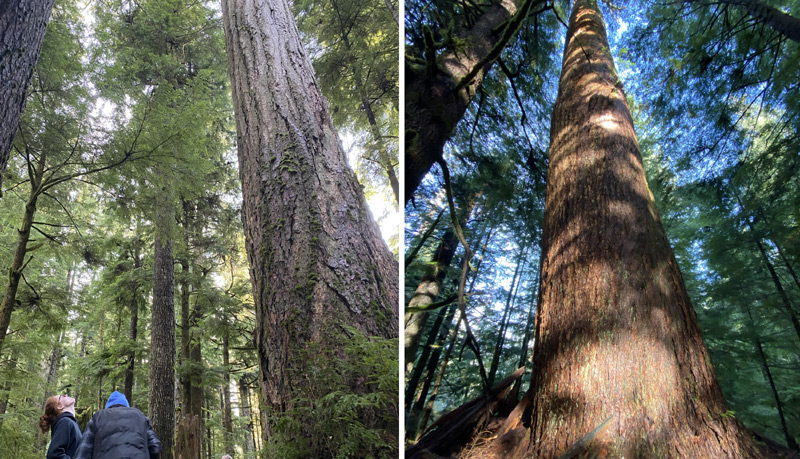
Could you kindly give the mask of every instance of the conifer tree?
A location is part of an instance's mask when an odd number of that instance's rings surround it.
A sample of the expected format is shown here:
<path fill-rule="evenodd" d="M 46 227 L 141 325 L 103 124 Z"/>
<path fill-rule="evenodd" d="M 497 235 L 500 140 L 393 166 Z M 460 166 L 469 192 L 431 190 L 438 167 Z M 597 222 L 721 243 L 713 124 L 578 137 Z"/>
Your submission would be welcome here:
<path fill-rule="evenodd" d="M 331 367 L 306 368 L 317 360 L 308 353 L 333 352 L 347 362 L 346 350 L 329 349 L 354 333 L 385 338 L 397 338 L 398 324 L 397 265 L 371 218 L 360 187 L 349 168 L 337 134 L 331 124 L 327 104 L 321 94 L 286 0 L 227 0 L 223 2 L 223 16 L 236 120 L 240 175 L 244 199 L 243 216 L 256 311 L 256 344 L 260 359 L 262 395 L 270 413 L 264 433 L 265 440 L 275 442 L 280 437 L 298 447 L 318 451 L 333 433 L 317 430 L 324 420 L 317 415 L 302 415 L 309 401 L 324 398 L 330 387 L 319 388 L 317 377 L 328 379 Z M 397 422 L 396 397 L 392 406 L 361 416 L 364 426 L 379 429 L 379 435 L 392 437 Z M 344 391 L 357 396 L 371 390 L 358 376 L 347 382 Z M 304 446 L 287 428 L 287 423 L 276 424 L 286 413 L 300 429 L 300 436 L 310 437 Z M 323 371 L 319 376 L 308 378 L 311 371 Z"/>
<path fill-rule="evenodd" d="M 532 402 L 533 416 L 528 450 L 543 458 L 563 454 L 588 432 L 607 422 L 605 432 L 583 447 L 601 455 L 622 456 L 731 457 L 763 457 L 742 425 L 731 416 L 716 379 L 695 315 L 647 184 L 627 102 L 608 47 L 603 19 L 595 0 L 579 0 L 572 6 L 558 96 L 553 114 L 544 229 L 541 298 L 537 321 Z"/>

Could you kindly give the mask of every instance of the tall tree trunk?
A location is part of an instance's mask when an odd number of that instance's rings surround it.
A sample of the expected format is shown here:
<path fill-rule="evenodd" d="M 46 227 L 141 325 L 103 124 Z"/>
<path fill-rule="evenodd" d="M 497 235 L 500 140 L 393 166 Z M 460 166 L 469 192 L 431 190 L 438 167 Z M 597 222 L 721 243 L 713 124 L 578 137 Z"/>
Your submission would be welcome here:
<path fill-rule="evenodd" d="M 459 244 L 458 236 L 453 228 L 447 228 L 432 258 L 432 265 L 429 272 L 425 274 L 408 304 L 408 308 L 417 307 L 422 307 L 432 304 L 438 294 Z M 405 342 L 406 376 L 410 375 L 413 366 L 421 336 L 422 330 L 428 318 L 428 312 L 405 313 Z M 468 221 L 476 203 L 477 195 L 473 195 L 466 204 L 458 219 L 462 227 Z"/>
<path fill-rule="evenodd" d="M 353 326 L 364 334 L 396 338 L 398 326 L 398 268 L 366 206 L 363 193 L 350 168 L 331 122 L 326 102 L 320 92 L 286 0 L 223 0 L 222 6 L 238 138 L 239 168 L 243 191 L 243 218 L 256 312 L 255 340 L 259 357 L 263 393 L 266 404 L 279 414 L 292 408 L 291 400 L 304 392 L 304 364 L 302 356 L 308 342 L 333 342 L 341 332 L 340 324 Z M 364 385 L 354 383 L 353 392 L 365 391 Z M 263 433 L 269 439 L 271 428 Z"/>
<path fill-rule="evenodd" d="M 133 392 L 135 372 L 136 354 L 135 348 L 137 340 L 138 330 L 139 302 L 140 301 L 139 292 L 140 286 L 137 280 L 131 283 L 131 316 L 129 330 L 129 339 L 132 345 L 132 349 L 128 354 L 128 364 L 125 371 L 124 388 L 124 393 L 131 406 L 135 406 L 135 402 L 133 398 Z M 134 271 L 141 268 L 141 259 L 136 249 L 132 254 Z"/>
<path fill-rule="evenodd" d="M 770 386 L 771 391 L 776 403 L 776 407 L 779 415 L 784 436 L 788 446 L 796 451 L 800 450 L 797 443 L 794 438 L 787 429 L 786 421 L 783 410 L 783 405 L 780 398 L 771 373 L 762 344 L 752 317 L 752 313 L 748 310 L 748 315 L 750 322 L 751 333 L 753 340 L 753 344 L 758 354 L 763 376 Z"/>
<path fill-rule="evenodd" d="M 536 277 L 531 285 L 537 286 L 537 293 L 535 298 L 531 300 L 531 303 L 528 311 L 526 325 L 524 333 L 520 357 L 517 367 L 527 366 L 528 350 L 529 344 L 533 329 L 533 326 L 535 322 L 536 308 L 540 300 L 540 293 L 538 287 L 540 285 L 538 276 L 541 271 L 542 263 L 542 258 L 540 255 Z"/>
<path fill-rule="evenodd" d="M 224 324 L 225 329 L 223 333 L 223 346 L 222 351 L 224 372 L 223 375 L 223 386 L 222 390 L 223 406 L 222 418 L 223 430 L 224 450 L 227 454 L 234 455 L 233 442 L 232 413 L 231 407 L 230 386 L 229 338 L 229 328 L 228 323 Z"/>
<path fill-rule="evenodd" d="M 2 195 L 2 183 L 12 146 L 26 98 L 26 92 L 31 79 L 34 67 L 39 58 L 47 24 L 50 17 L 54 0 L 4 0 L 0 5 L 0 83 L 0 145 L 0 199 Z"/>
<path fill-rule="evenodd" d="M 0 415 L 4 415 L 7 411 L 12 387 L 10 378 L 3 382 L 2 387 L 0 390 Z M 15 350 L 11 350 L 9 357 L 5 361 L 3 366 L 7 366 L 9 372 L 13 373 L 16 369 L 18 363 L 17 360 L 17 354 Z M 1 428 L 4 416 L 0 416 L 0 426 Z"/>
<path fill-rule="evenodd" d="M 442 308 L 439 317 L 434 325 L 436 332 L 432 331 L 426 344 L 424 352 L 433 354 L 419 362 L 415 368 L 406 390 L 406 434 L 407 438 L 416 438 L 420 425 L 424 405 L 440 360 L 442 348 L 446 341 L 450 330 L 453 324 L 457 304 L 453 304 L 450 308 Z M 423 372 L 425 376 L 423 386 L 417 390 Z"/>
<path fill-rule="evenodd" d="M 414 397 L 418 390 L 418 386 L 424 375 L 433 374 L 426 370 L 429 360 L 439 338 L 443 323 L 448 330 L 451 325 L 454 308 L 458 305 L 454 302 L 451 306 L 440 308 L 422 349 L 421 355 L 414 366 L 409 378 L 407 378 L 405 392 L 404 405 L 407 411 L 414 401 Z"/>
<path fill-rule="evenodd" d="M 488 7 L 473 24 L 459 24 L 454 37 L 462 46 L 434 56 L 433 37 L 426 52 L 426 62 L 418 62 L 416 58 L 406 57 L 405 68 L 406 81 L 405 88 L 406 123 L 405 128 L 405 205 L 412 198 L 415 191 L 435 161 L 441 158 L 443 146 L 452 134 L 465 112 L 484 77 L 533 7 L 542 2 L 538 0 L 524 0 L 520 6 L 513 0 L 498 0 Z"/>
<path fill-rule="evenodd" d="M 538 312 L 533 371 L 533 418 L 525 454 L 540 457 L 558 457 L 585 435 L 611 417 L 609 427 L 585 447 L 596 454 L 619 457 L 763 457 L 745 428 L 735 419 L 723 415 L 729 410 L 718 384 L 696 318 L 646 180 L 629 109 L 610 54 L 603 19 L 595 0 L 578 0 L 574 3 L 567 34 L 562 73 L 552 121 L 550 155 L 543 236 L 542 299 Z"/>
<path fill-rule="evenodd" d="M 431 394 L 426 403 L 419 422 L 416 427 L 415 438 L 417 440 L 426 427 L 430 419 L 435 401 L 437 397 L 452 353 L 456 343 L 461 322 L 461 313 L 456 320 L 454 329 L 450 332 L 448 344 L 444 355 L 439 366 L 439 370 L 436 377 Z"/>
<path fill-rule="evenodd" d="M 46 153 L 42 152 L 37 165 L 31 168 L 31 191 L 25 209 L 21 226 L 17 231 L 17 241 L 11 266 L 8 268 L 7 275 L 8 282 L 0 308 L 0 352 L 9 328 L 12 314 L 16 304 L 16 296 L 24 269 L 31 258 L 26 262 L 25 258 L 29 250 L 28 245 L 30 241 L 31 231 L 37 207 L 38 198 L 42 191 L 42 184 L 46 161 Z"/>
<path fill-rule="evenodd" d="M 440 220 L 444 212 L 444 208 L 445 207 L 441 208 L 436 217 L 430 224 L 428 228 L 424 232 L 415 246 L 405 257 L 404 269 L 408 270 L 409 265 L 415 260 L 419 251 L 425 244 L 437 227 Z"/>
<path fill-rule="evenodd" d="M 785 311 L 792 323 L 799 340 L 800 340 L 800 320 L 794 310 L 787 294 L 783 287 L 781 282 L 767 253 L 760 238 L 755 237 L 754 240 L 767 267 L 772 280 L 779 295 Z M 748 222 L 750 226 L 751 232 L 754 231 L 753 225 Z"/>
<path fill-rule="evenodd" d="M 254 429 L 253 418 L 251 410 L 251 403 L 249 387 L 245 376 L 241 376 L 239 379 L 238 384 L 240 403 L 240 416 L 247 420 L 246 429 L 244 436 L 243 452 L 246 458 L 255 451 L 254 442 Z"/>
<path fill-rule="evenodd" d="M 155 433 L 162 443 L 161 459 L 173 459 L 173 453 L 175 426 L 175 322 L 174 289 L 174 272 L 171 233 L 171 227 L 174 223 L 174 210 L 170 199 L 158 211 L 154 253 L 154 276 L 151 330 L 150 381 L 149 415 Z"/>
<path fill-rule="evenodd" d="M 505 334 L 507 330 L 510 312 L 516 302 L 517 292 L 521 283 L 521 273 L 524 269 L 527 247 L 522 247 L 518 257 L 514 273 L 508 294 L 506 303 L 504 308 L 503 315 L 495 344 L 495 348 L 490 365 L 488 376 L 489 385 L 493 386 L 505 340 Z"/>

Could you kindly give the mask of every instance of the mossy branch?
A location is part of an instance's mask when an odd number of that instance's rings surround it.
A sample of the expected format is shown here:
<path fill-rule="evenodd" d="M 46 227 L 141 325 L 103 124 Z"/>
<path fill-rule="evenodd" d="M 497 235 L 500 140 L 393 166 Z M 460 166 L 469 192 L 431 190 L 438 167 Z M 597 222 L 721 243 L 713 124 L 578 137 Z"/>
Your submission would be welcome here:
<path fill-rule="evenodd" d="M 515 15 L 508 19 L 505 23 L 505 27 L 499 40 L 489 52 L 477 63 L 472 68 L 459 82 L 455 87 L 455 91 L 459 91 L 470 83 L 480 71 L 483 67 L 497 59 L 500 55 L 502 51 L 520 28 L 523 22 L 527 17 L 533 6 L 542 2 L 542 0 L 525 0 L 525 2 Z"/>

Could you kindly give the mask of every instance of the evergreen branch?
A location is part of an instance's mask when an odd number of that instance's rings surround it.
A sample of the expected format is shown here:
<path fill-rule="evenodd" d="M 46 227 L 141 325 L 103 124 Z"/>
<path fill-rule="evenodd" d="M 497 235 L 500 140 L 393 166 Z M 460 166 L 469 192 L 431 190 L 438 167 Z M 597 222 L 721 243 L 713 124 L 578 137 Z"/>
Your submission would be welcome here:
<path fill-rule="evenodd" d="M 81 238 L 84 238 L 71 212 L 64 205 L 58 198 L 47 192 L 43 192 L 43 195 L 47 196 L 54 200 L 66 213 L 72 223 L 72 225 L 76 230 L 76 231 Z"/>
<path fill-rule="evenodd" d="M 63 243 L 59 241 L 54 237 L 44 232 L 40 229 L 34 224 L 33 225 L 32 223 L 31 228 L 35 230 L 43 236 L 48 239 L 60 245 Z M 58 225 L 54 225 L 57 226 L 63 227 L 67 227 L 69 226 Z"/>

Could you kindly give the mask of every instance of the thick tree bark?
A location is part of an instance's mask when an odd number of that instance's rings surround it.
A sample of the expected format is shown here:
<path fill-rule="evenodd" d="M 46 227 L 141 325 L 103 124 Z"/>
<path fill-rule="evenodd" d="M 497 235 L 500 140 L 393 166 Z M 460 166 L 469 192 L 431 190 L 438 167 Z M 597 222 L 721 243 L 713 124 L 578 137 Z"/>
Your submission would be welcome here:
<path fill-rule="evenodd" d="M 0 199 L 2 195 L 2 185 L 14 138 L 25 102 L 27 89 L 31 79 L 34 67 L 39 58 L 42 44 L 54 0 L 4 0 L 0 5 L 0 83 L 0 145 Z"/>
<path fill-rule="evenodd" d="M 175 424 L 175 316 L 174 293 L 174 273 L 172 243 L 168 235 L 171 233 L 168 225 L 174 224 L 174 212 L 171 201 L 167 200 L 166 205 L 159 211 L 154 252 L 154 277 L 151 328 L 150 377 L 150 394 L 148 414 L 152 422 L 153 429 L 162 444 L 161 459 L 172 459 L 173 455 Z"/>
<path fill-rule="evenodd" d="M 286 0 L 224 0 L 222 5 L 238 139 L 239 167 L 243 190 L 243 218 L 256 312 L 256 343 L 260 361 L 262 391 L 266 404 L 278 414 L 293 408 L 291 400 L 303 391 L 303 352 L 308 342 L 330 342 L 342 333 L 340 325 L 347 324 L 370 336 L 396 337 L 398 330 L 398 268 L 368 211 L 360 185 L 349 168 L 337 135 L 331 124 L 327 104 L 316 83 L 309 60 L 300 43 L 298 32 Z M 355 393 L 364 390 L 362 385 L 352 388 Z M 270 438 L 269 428 L 264 431 L 265 438 Z"/>
<path fill-rule="evenodd" d="M 619 457 L 763 457 L 744 427 L 735 419 L 723 415 L 729 410 L 718 384 L 696 318 L 646 180 L 629 109 L 610 54 L 603 19 L 595 0 L 578 0 L 574 3 L 568 30 L 558 96 L 552 120 L 550 154 L 543 239 L 542 300 L 539 308 L 533 370 L 533 418 L 525 454 L 555 458 L 610 417 L 610 427 L 585 447 L 596 454 Z"/>
<path fill-rule="evenodd" d="M 463 45 L 457 49 L 448 50 L 436 56 L 432 55 L 433 49 L 426 50 L 426 64 L 408 56 L 405 63 L 406 84 L 405 89 L 406 124 L 405 129 L 405 205 L 412 198 L 415 191 L 432 166 L 442 155 L 442 149 L 466 111 L 484 77 L 533 7 L 541 2 L 537 0 L 523 0 L 519 6 L 514 0 L 498 0 L 486 9 L 482 15 L 469 27 L 465 26 L 455 34 Z M 504 26 L 513 18 L 509 27 Z"/>

